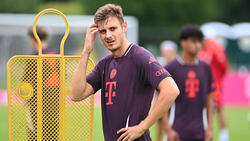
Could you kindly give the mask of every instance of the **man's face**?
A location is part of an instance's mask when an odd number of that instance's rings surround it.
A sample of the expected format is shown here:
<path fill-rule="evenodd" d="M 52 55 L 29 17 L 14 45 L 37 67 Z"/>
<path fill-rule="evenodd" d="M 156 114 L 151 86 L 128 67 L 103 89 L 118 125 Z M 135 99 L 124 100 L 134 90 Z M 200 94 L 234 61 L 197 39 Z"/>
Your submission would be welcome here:
<path fill-rule="evenodd" d="M 198 55 L 199 52 L 203 45 L 203 41 L 200 40 L 196 38 L 190 37 L 185 40 L 182 40 L 181 43 L 181 45 L 183 49 L 183 51 L 190 55 L 194 57 Z"/>
<path fill-rule="evenodd" d="M 101 39 L 103 43 L 107 48 L 108 49 L 112 52 L 116 51 L 117 50 L 121 47 L 123 43 L 126 38 L 127 24 L 126 22 L 122 23 L 115 17 L 109 17 L 107 20 L 101 21 L 97 23 L 98 28 L 98 32 Z"/>
<path fill-rule="evenodd" d="M 163 57 L 164 57 L 167 62 L 168 62 L 174 59 L 176 55 L 176 51 L 173 49 L 169 49 L 167 50 L 161 50 L 161 53 Z"/>
<path fill-rule="evenodd" d="M 31 37 L 30 40 L 32 46 L 35 51 L 38 51 L 38 46 L 37 42 L 35 38 Z"/>

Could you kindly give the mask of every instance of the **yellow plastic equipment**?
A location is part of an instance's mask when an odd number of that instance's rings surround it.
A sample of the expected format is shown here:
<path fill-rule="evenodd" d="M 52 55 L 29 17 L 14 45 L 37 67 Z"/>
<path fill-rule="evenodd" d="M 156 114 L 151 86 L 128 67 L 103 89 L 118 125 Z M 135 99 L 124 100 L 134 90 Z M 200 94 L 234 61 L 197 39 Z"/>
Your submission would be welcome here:
<path fill-rule="evenodd" d="M 35 140 L 40 141 L 44 140 L 77 141 L 91 141 L 93 134 L 94 99 L 95 97 L 91 96 L 80 102 L 72 102 L 68 96 L 70 89 L 72 76 L 79 62 L 79 56 L 64 56 L 64 44 L 69 32 L 69 24 L 64 14 L 55 9 L 45 9 L 36 16 L 33 25 L 33 33 L 39 45 L 39 55 L 27 56 L 15 56 L 10 59 L 7 65 L 8 101 L 8 107 L 9 141 L 18 141 Z M 61 41 L 60 48 L 60 54 L 50 55 L 52 54 L 42 54 L 42 45 L 36 31 L 36 25 L 39 17 L 47 13 L 56 13 L 62 17 L 66 25 L 66 31 Z M 88 62 L 87 73 L 90 73 L 94 67 L 94 62 L 90 59 Z"/>

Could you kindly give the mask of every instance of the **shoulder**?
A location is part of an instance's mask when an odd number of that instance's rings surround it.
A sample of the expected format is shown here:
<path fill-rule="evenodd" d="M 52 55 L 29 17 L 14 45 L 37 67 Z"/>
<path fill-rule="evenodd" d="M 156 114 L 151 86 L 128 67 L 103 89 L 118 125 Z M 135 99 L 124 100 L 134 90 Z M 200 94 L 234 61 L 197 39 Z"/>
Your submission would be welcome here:
<path fill-rule="evenodd" d="M 102 58 L 101 58 L 99 62 L 107 61 L 108 60 L 112 58 L 113 57 L 111 53 L 110 55 L 105 56 Z"/>
<path fill-rule="evenodd" d="M 97 64 L 97 66 L 102 66 L 103 65 L 109 60 L 113 58 L 114 57 L 110 54 L 111 55 L 108 55 L 104 57 L 100 60 L 99 61 Z"/>
<path fill-rule="evenodd" d="M 211 67 L 210 66 L 207 62 L 200 60 L 199 61 L 199 66 L 204 67 L 206 70 L 211 71 Z"/>
<path fill-rule="evenodd" d="M 205 47 L 206 47 L 210 49 L 212 51 L 216 52 L 220 51 L 224 51 L 224 47 L 219 43 L 215 40 L 208 40 L 207 42 L 206 40 Z"/>
<path fill-rule="evenodd" d="M 165 65 L 164 68 L 168 70 L 169 69 L 173 69 L 179 66 L 179 63 L 177 59 L 176 58 L 174 59 Z"/>
<path fill-rule="evenodd" d="M 142 47 L 137 45 L 136 44 L 133 48 L 133 58 L 136 62 L 143 63 L 149 63 L 149 64 L 153 62 L 156 62 L 156 60 L 152 53 L 149 52 L 149 51 Z"/>

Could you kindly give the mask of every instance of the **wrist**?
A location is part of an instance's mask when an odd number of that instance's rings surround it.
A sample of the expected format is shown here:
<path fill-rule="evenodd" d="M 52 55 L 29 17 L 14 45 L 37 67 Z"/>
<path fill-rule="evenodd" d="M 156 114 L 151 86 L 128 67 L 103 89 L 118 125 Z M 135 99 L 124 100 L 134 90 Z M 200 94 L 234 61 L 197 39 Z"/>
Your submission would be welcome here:
<path fill-rule="evenodd" d="M 211 120 L 210 122 L 208 122 L 207 130 L 213 130 L 213 124 Z"/>
<path fill-rule="evenodd" d="M 89 56 L 91 52 L 92 51 L 88 51 L 84 49 L 83 50 L 81 54 L 81 56 L 87 56 L 85 55 Z"/>
<path fill-rule="evenodd" d="M 207 130 L 212 131 L 213 131 L 213 128 L 212 127 L 208 127 Z"/>
<path fill-rule="evenodd" d="M 168 133 L 172 131 L 173 130 L 171 126 L 167 126 L 169 127 L 166 127 L 166 133 Z"/>
<path fill-rule="evenodd" d="M 150 127 L 147 127 L 147 123 L 146 125 L 145 121 L 141 121 L 139 125 L 140 127 L 143 131 L 144 132 Z"/>

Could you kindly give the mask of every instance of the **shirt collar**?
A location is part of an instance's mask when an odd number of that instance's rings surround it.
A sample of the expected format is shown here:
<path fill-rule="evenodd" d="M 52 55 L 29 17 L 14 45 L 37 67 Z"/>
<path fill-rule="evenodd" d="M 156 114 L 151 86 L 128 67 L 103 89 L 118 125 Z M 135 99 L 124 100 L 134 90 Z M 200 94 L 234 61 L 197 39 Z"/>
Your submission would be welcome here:
<path fill-rule="evenodd" d="M 126 56 L 129 52 L 134 44 L 132 43 L 131 43 L 126 51 L 123 56 Z"/>
<path fill-rule="evenodd" d="M 177 56 L 176 58 L 178 62 L 182 65 L 187 65 L 184 61 L 180 56 Z M 194 63 L 195 66 L 199 64 L 199 59 L 197 58 L 195 58 L 195 65 Z"/>

